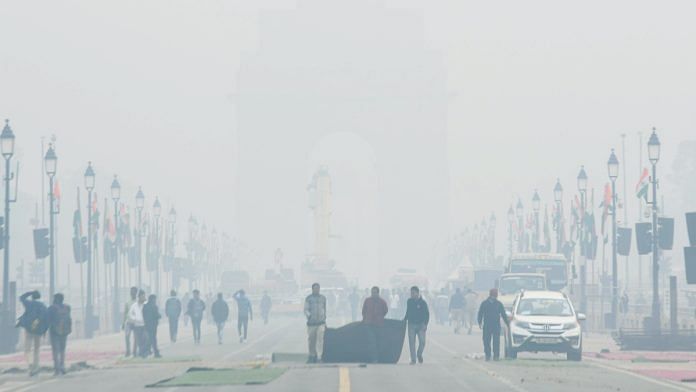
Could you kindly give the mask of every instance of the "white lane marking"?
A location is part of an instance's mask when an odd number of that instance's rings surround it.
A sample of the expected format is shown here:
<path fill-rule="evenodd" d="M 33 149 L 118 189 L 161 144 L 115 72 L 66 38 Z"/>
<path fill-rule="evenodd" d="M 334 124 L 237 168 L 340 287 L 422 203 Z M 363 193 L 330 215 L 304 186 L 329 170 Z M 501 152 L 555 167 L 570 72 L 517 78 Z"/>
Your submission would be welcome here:
<path fill-rule="evenodd" d="M 692 392 L 694 389 L 654 378 L 638 373 L 625 369 L 615 366 L 602 363 L 595 359 L 591 358 L 584 358 L 590 365 L 599 367 L 604 369 L 613 371 L 627 375 L 629 375 L 642 380 L 650 382 L 657 385 L 675 390 Z"/>
<path fill-rule="evenodd" d="M 31 389 L 40 385 L 46 385 L 56 381 L 55 377 L 54 379 L 50 379 L 42 381 L 35 383 L 31 383 L 33 384 L 17 389 L 13 390 L 13 392 L 22 392 Z"/>
<path fill-rule="evenodd" d="M 472 366 L 484 372 L 490 376 L 494 379 L 504 384 L 511 389 L 517 392 L 529 392 L 517 384 L 513 382 L 493 371 L 479 364 L 474 361 L 467 358 L 462 358 Z M 444 351 L 456 356 L 460 354 L 452 350 L 435 340 L 431 338 L 430 341 Z"/>

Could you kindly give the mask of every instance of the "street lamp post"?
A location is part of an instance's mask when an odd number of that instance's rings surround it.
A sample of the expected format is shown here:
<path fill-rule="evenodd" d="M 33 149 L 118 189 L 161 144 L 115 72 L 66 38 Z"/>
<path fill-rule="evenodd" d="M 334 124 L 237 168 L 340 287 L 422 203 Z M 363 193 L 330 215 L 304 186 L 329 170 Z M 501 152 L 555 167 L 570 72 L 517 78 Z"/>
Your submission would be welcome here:
<path fill-rule="evenodd" d="M 587 181 L 587 175 L 582 165 L 580 171 L 577 177 L 577 184 L 580 195 L 581 210 L 580 223 L 580 292 L 580 308 L 581 312 L 586 313 L 587 299 L 586 294 L 587 272 L 587 255 L 586 242 L 584 230 L 585 212 Z"/>
<path fill-rule="evenodd" d="M 90 161 L 84 175 L 85 187 L 88 193 L 88 203 L 87 208 L 88 216 L 87 263 L 87 299 L 85 311 L 85 337 L 92 338 L 94 329 L 93 303 L 92 282 L 93 275 L 92 270 L 93 266 L 92 261 L 92 192 L 95 186 L 95 174 Z"/>
<path fill-rule="evenodd" d="M 111 194 L 114 205 L 114 224 L 116 235 L 116 243 L 117 249 L 115 258 L 113 263 L 114 265 L 113 302 L 113 328 L 114 332 L 118 332 L 120 329 L 120 301 L 119 296 L 120 292 L 119 287 L 119 259 L 118 244 L 120 240 L 119 235 L 118 218 L 119 220 L 119 201 L 121 194 L 121 188 L 117 176 L 114 176 L 111 186 Z"/>
<path fill-rule="evenodd" d="M 50 258 L 49 271 L 49 298 L 52 298 L 55 293 L 55 250 L 54 229 L 55 220 L 54 215 L 56 214 L 54 196 L 54 179 L 57 167 L 57 157 L 53 145 L 51 144 L 45 155 L 44 160 L 45 169 L 49 179 L 49 254 Z"/>
<path fill-rule="evenodd" d="M 516 206 L 516 213 L 518 220 L 518 252 L 524 252 L 523 239 L 524 234 L 523 231 L 523 215 L 524 211 L 521 199 L 518 199 L 518 202 Z"/>
<path fill-rule="evenodd" d="M 649 159 L 652 165 L 652 176 L 651 180 L 652 186 L 652 200 L 651 204 L 652 210 L 652 245 L 653 289 L 652 312 L 651 319 L 653 332 L 660 333 L 661 327 L 661 321 L 659 291 L 659 258 L 657 224 L 658 205 L 657 204 L 657 188 L 658 182 L 656 176 L 656 166 L 660 156 L 660 142 L 654 127 L 648 143 L 648 153 Z"/>
<path fill-rule="evenodd" d="M 512 205 L 511 204 L 507 212 L 509 235 L 508 241 L 509 239 L 509 259 L 513 258 L 512 257 L 513 251 L 513 226 L 515 217 L 514 212 Z"/>
<path fill-rule="evenodd" d="M 534 244 L 533 248 L 536 253 L 539 249 L 539 218 L 540 202 L 540 198 L 536 189 L 532 199 L 532 206 L 534 214 L 535 220 Z"/>
<path fill-rule="evenodd" d="M 168 244 L 167 257 L 170 259 L 168 260 L 170 267 L 169 273 L 170 283 L 170 288 L 174 288 L 174 273 L 173 275 L 174 267 L 175 245 L 174 240 L 175 242 L 175 227 L 177 215 L 176 210 L 172 207 L 171 207 L 168 218 L 169 228 L 169 239 L 167 243 Z"/>
<path fill-rule="evenodd" d="M 137 250 L 138 254 L 137 258 L 138 266 L 137 276 L 138 282 L 138 287 L 142 289 L 142 211 L 144 207 L 144 201 L 145 197 L 140 186 L 135 197 L 136 201 L 137 221 L 138 232 L 137 245 Z"/>
<path fill-rule="evenodd" d="M 560 183 L 560 179 L 558 178 L 553 190 L 554 194 L 554 199 L 556 203 L 557 207 L 556 219 L 557 239 L 556 249 L 557 253 L 562 253 L 562 226 L 561 228 L 562 222 L 561 216 L 562 214 L 562 201 L 563 189 Z"/>
<path fill-rule="evenodd" d="M 155 259 L 155 277 L 156 275 L 155 284 L 155 293 L 159 298 L 160 292 L 160 261 L 159 259 L 161 255 L 160 248 L 159 220 L 161 213 L 161 205 L 157 196 L 153 205 L 153 216 L 155 223 L 155 244 L 156 254 L 154 255 Z"/>
<path fill-rule="evenodd" d="M 618 306 L 618 279 L 617 272 L 618 268 L 617 263 L 616 212 L 616 199 L 615 185 L 619 172 L 619 162 L 614 152 L 614 148 L 612 150 L 607 164 L 608 168 L 608 174 L 611 181 L 612 203 L 611 207 L 612 225 L 612 297 L 611 318 L 611 328 L 615 328 L 616 326 Z"/>
<path fill-rule="evenodd" d="M 5 125 L 0 136 L 0 149 L 5 161 L 5 174 L 4 178 L 5 184 L 4 226 L 3 241 L 4 245 L 3 254 L 3 295 L 2 299 L 3 307 L 3 324 L 8 324 L 13 322 L 14 316 L 10 317 L 8 314 L 10 310 L 9 298 L 10 294 L 9 285 L 9 256 L 10 220 L 9 220 L 11 196 L 10 195 L 10 182 L 12 178 L 10 171 L 10 160 L 14 153 L 15 141 L 15 136 L 9 125 L 9 120 L 5 120 Z"/>

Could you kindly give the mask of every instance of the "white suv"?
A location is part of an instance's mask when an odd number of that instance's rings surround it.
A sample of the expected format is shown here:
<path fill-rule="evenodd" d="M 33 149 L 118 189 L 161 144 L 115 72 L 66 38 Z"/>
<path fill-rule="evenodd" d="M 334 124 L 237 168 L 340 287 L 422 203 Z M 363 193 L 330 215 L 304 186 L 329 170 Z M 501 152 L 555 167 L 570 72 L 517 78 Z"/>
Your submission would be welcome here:
<path fill-rule="evenodd" d="M 585 320 L 585 315 L 581 313 L 576 313 L 570 300 L 564 293 L 552 291 L 524 291 L 517 296 L 510 312 L 510 327 L 506 328 L 505 345 L 505 351 L 506 357 L 515 359 L 518 352 L 563 352 L 567 354 L 567 360 L 578 361 L 582 360 L 582 333 L 580 321 Z"/>

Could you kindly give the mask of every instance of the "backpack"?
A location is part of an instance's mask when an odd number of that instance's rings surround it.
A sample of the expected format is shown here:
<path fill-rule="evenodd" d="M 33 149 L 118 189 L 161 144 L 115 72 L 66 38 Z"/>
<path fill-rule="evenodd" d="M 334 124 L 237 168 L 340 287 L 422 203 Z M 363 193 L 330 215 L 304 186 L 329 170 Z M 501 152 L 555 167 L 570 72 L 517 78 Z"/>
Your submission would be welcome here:
<path fill-rule="evenodd" d="M 70 314 L 70 306 L 55 306 L 51 328 L 52 333 L 56 334 L 60 336 L 65 336 L 70 334 L 72 330 L 72 322 Z"/>
<path fill-rule="evenodd" d="M 33 305 L 26 315 L 26 328 L 29 333 L 36 335 L 44 335 L 48 328 L 48 314 L 46 306 L 40 302 L 33 302 Z"/>

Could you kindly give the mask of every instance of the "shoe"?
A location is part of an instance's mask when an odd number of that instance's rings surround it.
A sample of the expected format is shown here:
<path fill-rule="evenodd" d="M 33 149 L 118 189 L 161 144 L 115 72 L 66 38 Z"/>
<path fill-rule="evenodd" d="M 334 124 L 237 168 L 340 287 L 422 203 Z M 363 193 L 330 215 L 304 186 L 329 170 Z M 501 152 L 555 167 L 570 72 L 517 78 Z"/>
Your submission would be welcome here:
<path fill-rule="evenodd" d="M 410 361 L 409 365 L 410 363 L 410 365 L 414 365 L 417 363 L 414 361 Z"/>
<path fill-rule="evenodd" d="M 153 356 L 156 358 L 162 358 L 161 354 L 159 353 L 157 353 Z"/>
<path fill-rule="evenodd" d="M 418 361 L 421 365 L 423 362 L 423 358 L 422 356 L 418 356 Z"/>
<path fill-rule="evenodd" d="M 487 357 L 486 356 L 485 361 L 487 361 L 487 362 L 491 360 L 491 358 L 489 357 Z"/>
<path fill-rule="evenodd" d="M 501 359 L 498 357 L 494 357 L 493 359 L 494 361 L 498 361 Z"/>
<path fill-rule="evenodd" d="M 316 363 L 316 357 L 312 356 L 309 356 L 307 362 L 307 364 L 311 364 Z"/>
<path fill-rule="evenodd" d="M 240 337 L 239 340 L 240 343 L 243 343 L 244 341 L 243 337 Z"/>

